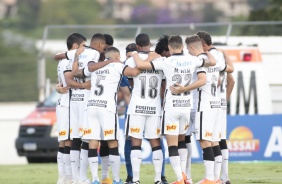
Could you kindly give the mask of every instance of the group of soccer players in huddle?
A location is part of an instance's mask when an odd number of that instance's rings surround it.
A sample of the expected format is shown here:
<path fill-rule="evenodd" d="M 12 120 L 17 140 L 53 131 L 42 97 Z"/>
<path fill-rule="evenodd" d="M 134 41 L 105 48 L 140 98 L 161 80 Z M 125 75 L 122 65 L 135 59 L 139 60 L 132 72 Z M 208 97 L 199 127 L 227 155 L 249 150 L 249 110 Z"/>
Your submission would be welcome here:
<path fill-rule="evenodd" d="M 135 39 L 135 43 L 129 44 L 126 48 L 127 58 L 125 62 L 120 62 L 120 51 L 113 46 L 113 39 L 111 35 L 98 33 L 93 35 L 89 46 L 85 46 L 86 38 L 80 34 L 74 33 L 68 36 L 67 41 L 68 52 L 55 55 L 55 60 L 60 60 L 57 69 L 58 81 L 57 90 L 61 95 L 56 108 L 58 128 L 59 149 L 57 158 L 59 175 L 58 184 L 118 184 L 123 183 L 119 176 L 120 170 L 120 158 L 118 145 L 119 131 L 119 120 L 117 114 L 117 96 L 120 88 L 128 106 L 125 124 L 125 158 L 128 177 L 124 183 L 140 184 L 140 168 L 142 161 L 141 145 L 143 137 L 149 141 L 152 149 L 152 161 L 155 173 L 154 184 L 168 183 L 164 174 L 164 147 L 162 141 L 162 136 L 166 137 L 170 163 L 177 179 L 171 184 L 193 184 L 191 173 L 191 157 L 192 153 L 191 136 L 194 135 L 199 142 L 202 149 L 205 169 L 205 174 L 202 180 L 197 183 L 206 184 L 223 183 L 229 184 L 228 171 L 228 151 L 226 141 L 226 114 L 227 102 L 234 85 L 234 80 L 231 74 L 234 70 L 232 62 L 224 50 L 219 49 L 213 46 L 211 36 L 206 32 L 202 31 L 187 37 L 184 44 L 182 38 L 175 35 L 170 36 L 164 35 L 158 41 L 154 52 L 150 51 L 151 44 L 148 34 L 139 34 Z M 98 178 L 98 152 L 101 160 L 102 170 L 102 179 Z M 87 179 L 87 171 L 89 165 L 91 173 L 92 180 Z M 109 164 L 112 171 L 112 179 L 109 178 Z M 184 45 L 188 49 L 189 54 L 184 54 Z"/>

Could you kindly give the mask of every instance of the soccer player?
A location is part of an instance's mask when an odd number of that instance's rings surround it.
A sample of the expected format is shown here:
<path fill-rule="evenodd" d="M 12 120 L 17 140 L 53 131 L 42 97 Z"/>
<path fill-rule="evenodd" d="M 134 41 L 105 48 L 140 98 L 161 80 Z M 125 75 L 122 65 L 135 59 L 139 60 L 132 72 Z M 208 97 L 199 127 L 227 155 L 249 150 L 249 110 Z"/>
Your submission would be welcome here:
<path fill-rule="evenodd" d="M 122 183 L 119 176 L 120 166 L 120 158 L 118 148 L 119 126 L 117 114 L 117 94 L 120 82 L 123 74 L 133 76 L 140 74 L 140 70 L 136 68 L 132 68 L 125 66 L 120 62 L 116 62 L 107 65 L 104 67 L 94 72 L 89 67 L 89 71 L 93 73 L 91 73 L 91 93 L 88 102 L 87 106 L 88 126 L 87 134 L 82 138 L 89 140 L 89 163 L 91 171 L 93 184 L 99 184 L 98 169 L 98 164 L 97 149 L 99 144 L 99 140 L 106 140 L 108 144 L 109 148 L 109 162 L 112 168 L 113 174 L 113 184 L 120 184 Z M 119 50 L 114 47 L 109 47 L 105 52 L 105 57 L 110 59 L 114 61 L 120 61 L 120 54 Z M 85 70 L 83 74 L 88 75 L 86 70 Z"/>
<path fill-rule="evenodd" d="M 218 88 L 218 92 L 221 99 L 221 109 L 219 113 L 221 124 L 221 139 L 219 143 L 220 148 L 222 153 L 222 157 L 221 174 L 220 178 L 222 183 L 226 184 L 230 184 L 230 181 L 228 175 L 228 162 L 229 156 L 228 149 L 226 141 L 226 135 L 227 129 L 226 131 L 227 125 L 227 103 L 230 97 L 230 95 L 234 86 L 235 82 L 233 77 L 231 73 L 221 72 L 220 71 L 220 76 L 221 82 L 219 87 Z M 223 53 L 225 60 L 225 61 L 231 62 L 230 59 L 224 50 L 219 50 Z"/>
<path fill-rule="evenodd" d="M 205 84 L 206 79 L 205 70 L 199 68 L 205 65 L 215 63 L 215 61 L 212 63 L 208 60 L 199 59 L 190 55 L 184 57 L 183 50 L 183 44 L 181 36 L 171 36 L 168 41 L 168 45 L 171 56 L 163 60 L 163 58 L 154 60 L 150 63 L 148 62 L 140 61 L 137 55 L 133 55 L 138 68 L 143 69 L 148 69 L 152 68 L 156 70 L 161 70 L 163 71 L 167 81 L 167 86 L 165 94 L 165 99 L 163 116 L 162 121 L 162 134 L 165 134 L 168 145 L 170 162 L 178 180 L 172 183 L 179 184 L 185 184 L 187 179 L 184 173 L 186 166 L 186 159 L 187 155 L 183 154 L 181 148 L 186 149 L 184 140 L 185 138 L 185 134 L 189 125 L 190 113 L 190 109 L 192 105 L 192 96 L 190 91 Z M 189 90 L 182 93 L 176 94 L 169 90 L 169 86 L 174 86 L 182 85 L 186 86 Z M 197 70 L 198 80 L 192 82 L 192 75 L 195 70 Z"/>
<path fill-rule="evenodd" d="M 70 131 L 70 118 L 69 114 L 70 104 L 70 88 L 77 89 L 82 88 L 86 88 L 90 89 L 90 83 L 79 83 L 73 80 L 71 72 L 69 65 L 70 61 L 66 59 L 61 59 L 58 64 L 57 71 L 59 85 L 56 89 L 61 95 L 58 102 L 56 109 L 57 120 L 58 126 L 58 133 L 59 131 L 58 140 L 60 141 L 59 145 L 59 149 L 57 158 L 59 173 L 59 178 L 57 184 L 63 184 L 67 183 L 68 184 L 72 183 L 71 163 L 70 156 L 70 149 L 71 145 L 70 134 L 69 129 Z M 74 33 L 69 35 L 67 39 L 67 44 L 68 50 L 73 50 L 78 48 L 82 44 L 86 41 L 85 37 L 78 33 Z M 64 172 L 65 170 L 65 176 Z"/>
<path fill-rule="evenodd" d="M 160 130 L 161 103 L 160 94 L 161 82 L 163 78 L 163 74 L 162 71 L 147 70 L 143 70 L 138 76 L 133 77 L 134 86 L 132 92 L 132 94 L 128 109 L 126 124 L 126 136 L 130 136 L 132 142 L 131 153 L 131 159 L 133 174 L 133 184 L 139 184 L 140 182 L 139 173 L 140 175 L 140 167 L 142 160 L 141 146 L 142 142 L 143 134 L 144 132 L 144 137 L 149 140 L 151 145 L 152 149 L 153 164 L 155 169 L 155 184 L 161 183 L 161 173 L 163 160 L 163 156 L 160 144 L 160 140 L 159 136 Z M 150 45 L 151 47 L 149 36 L 142 33 L 137 36 L 135 40 L 140 57 L 144 59 L 148 57 L 148 52 L 150 52 Z M 133 58 L 129 58 L 126 62 L 127 65 L 131 67 L 135 67 L 136 65 Z"/>
<path fill-rule="evenodd" d="M 217 142 L 220 140 L 220 134 L 221 128 L 220 121 L 218 121 L 218 112 L 221 107 L 219 98 L 216 91 L 218 86 L 219 72 L 221 71 L 225 71 L 229 72 L 233 71 L 233 67 L 227 64 L 225 64 L 223 54 L 215 49 L 212 45 L 211 38 L 208 33 L 204 32 L 200 32 L 196 34 L 201 38 L 197 38 L 196 36 L 188 37 L 186 40 L 187 47 L 192 55 L 199 54 L 198 57 L 203 58 L 207 58 L 207 54 L 201 54 L 199 52 L 201 45 L 204 51 L 209 51 L 213 55 L 217 62 L 215 66 L 209 67 L 206 68 L 207 74 L 207 81 L 205 85 L 198 89 L 197 111 L 195 115 L 195 129 L 196 139 L 199 140 L 201 148 L 203 149 L 203 155 L 204 163 L 206 171 L 205 178 L 198 183 L 216 183 L 213 181 L 220 182 L 216 179 L 215 181 L 216 173 L 220 172 L 221 162 L 221 152 Z M 179 91 L 182 92 L 184 89 Z"/>
<path fill-rule="evenodd" d="M 109 160 L 109 147 L 107 141 L 101 140 L 100 143 L 100 150 L 99 154 L 101 161 L 101 170 L 102 180 L 102 184 L 112 184 L 112 180 L 109 177 L 109 167 L 110 169 Z M 103 34 L 103 35 L 105 38 L 106 43 L 105 50 L 108 48 L 113 46 L 114 42 L 114 41 L 113 37 L 109 34 Z M 105 60 L 105 51 L 100 54 L 99 62 L 101 62 Z"/>

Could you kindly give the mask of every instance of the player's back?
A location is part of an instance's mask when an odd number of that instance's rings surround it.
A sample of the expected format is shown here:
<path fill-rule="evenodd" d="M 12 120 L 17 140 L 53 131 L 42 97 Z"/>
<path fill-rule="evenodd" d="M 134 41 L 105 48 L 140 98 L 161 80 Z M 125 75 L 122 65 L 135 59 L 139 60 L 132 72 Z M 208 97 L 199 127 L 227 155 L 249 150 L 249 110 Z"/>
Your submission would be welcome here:
<path fill-rule="evenodd" d="M 169 87 L 174 85 L 176 83 L 181 84 L 179 85 L 187 86 L 191 84 L 192 82 L 192 76 L 195 70 L 203 64 L 203 61 L 198 59 L 198 58 L 190 55 L 176 54 L 164 59 L 163 67 L 163 71 L 166 78 L 166 82 L 165 101 L 165 108 L 166 110 L 170 108 L 176 107 L 183 108 L 191 108 L 193 99 L 192 96 L 192 92 L 188 91 L 184 93 L 176 95 L 177 94 L 172 94 L 170 90 L 169 91 Z"/>
<path fill-rule="evenodd" d="M 123 64 L 119 63 L 110 63 L 104 67 L 91 73 L 91 88 L 90 97 L 88 101 L 88 107 L 99 108 L 103 108 L 110 111 L 115 112 L 116 112 L 117 98 L 117 94 L 120 82 L 122 78 L 122 74 L 124 66 Z"/>
<path fill-rule="evenodd" d="M 159 70 L 142 70 L 140 74 L 134 77 L 132 77 L 133 79 L 134 85 L 131 98 L 128 109 L 128 114 L 153 115 L 161 116 L 161 108 L 160 89 L 163 77 L 163 72 Z M 126 62 L 126 63 L 129 67 L 134 68 L 136 65 L 133 59 L 134 58 L 129 58 Z M 139 53 L 140 58 L 143 60 L 147 58 L 149 54 L 145 53 Z"/>
<path fill-rule="evenodd" d="M 198 111 L 204 110 L 208 110 L 216 108 L 220 108 L 220 100 L 217 91 L 218 82 L 219 76 L 219 72 L 225 69 L 225 65 L 223 61 L 223 55 L 219 51 L 214 48 L 213 47 L 210 51 L 211 55 L 212 54 L 216 61 L 216 65 L 215 66 L 207 67 L 206 70 L 206 84 L 199 89 L 198 101 L 200 101 L 198 108 Z M 197 57 L 201 58 L 206 59 L 208 58 L 206 54 L 201 54 Z"/>

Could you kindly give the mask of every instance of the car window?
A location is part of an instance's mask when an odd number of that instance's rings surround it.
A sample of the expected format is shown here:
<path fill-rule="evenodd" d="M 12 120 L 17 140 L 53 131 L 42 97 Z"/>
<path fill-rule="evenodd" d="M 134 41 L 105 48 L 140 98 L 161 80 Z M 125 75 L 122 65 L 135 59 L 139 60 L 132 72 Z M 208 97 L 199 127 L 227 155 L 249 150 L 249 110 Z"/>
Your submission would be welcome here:
<path fill-rule="evenodd" d="M 56 91 L 55 89 L 53 92 L 52 90 L 52 93 L 48 96 L 44 102 L 43 101 L 42 107 L 55 107 L 59 97 L 59 95 Z"/>

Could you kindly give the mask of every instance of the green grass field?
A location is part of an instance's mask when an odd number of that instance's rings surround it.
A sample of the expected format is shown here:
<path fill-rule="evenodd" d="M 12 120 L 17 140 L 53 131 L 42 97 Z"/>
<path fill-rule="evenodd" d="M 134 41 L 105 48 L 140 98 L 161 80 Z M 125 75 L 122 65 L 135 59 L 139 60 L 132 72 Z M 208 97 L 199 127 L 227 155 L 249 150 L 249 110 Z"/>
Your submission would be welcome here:
<path fill-rule="evenodd" d="M 57 164 L 30 164 L 28 165 L 0 165 L 0 183 L 3 184 L 55 184 L 57 177 Z M 282 184 L 282 162 L 260 162 L 258 163 L 230 163 L 229 168 L 230 178 L 233 184 L 263 183 L 270 184 L 270 183 L 277 184 Z M 153 183 L 154 167 L 150 164 L 146 164 L 141 166 L 141 177 L 140 181 L 144 184 L 148 184 Z M 199 181 L 203 176 L 204 169 L 202 164 L 198 163 L 192 165 L 192 173 L 194 182 Z M 175 181 L 174 173 L 171 167 L 168 163 L 166 166 L 166 175 L 169 182 Z M 121 178 L 125 179 L 126 176 L 125 165 L 122 165 L 121 170 Z M 100 175 L 100 169 L 99 172 Z"/>

